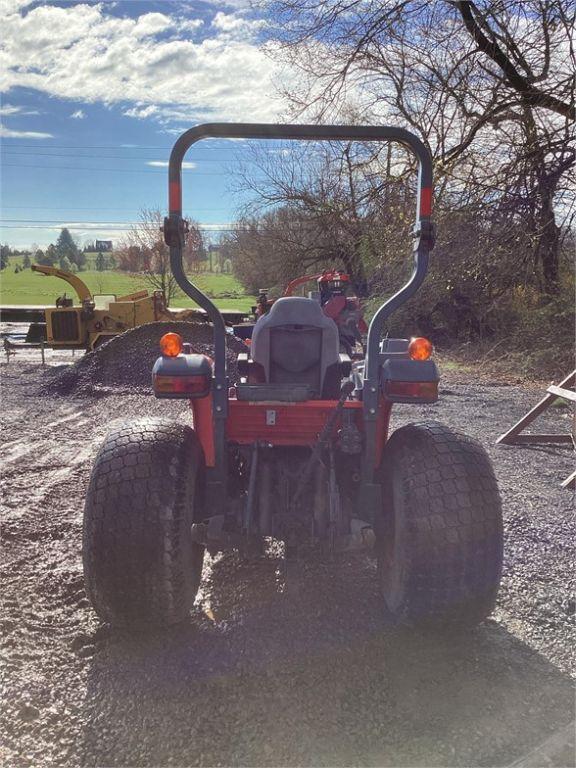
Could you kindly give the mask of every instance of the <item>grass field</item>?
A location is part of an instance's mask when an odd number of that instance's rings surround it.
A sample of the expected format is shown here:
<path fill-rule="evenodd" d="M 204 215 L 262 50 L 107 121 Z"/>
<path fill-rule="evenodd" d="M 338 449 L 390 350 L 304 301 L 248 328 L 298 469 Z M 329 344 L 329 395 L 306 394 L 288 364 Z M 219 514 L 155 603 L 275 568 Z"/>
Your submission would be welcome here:
<path fill-rule="evenodd" d="M 28 269 L 15 273 L 16 259 L 11 259 L 9 266 L 0 272 L 0 305 L 53 305 L 56 298 L 66 292 L 69 297 L 76 298 L 72 287 L 59 278 L 41 275 Z M 192 281 L 212 298 L 220 309 L 236 309 L 247 312 L 255 302 L 254 297 L 246 296 L 243 288 L 233 276 L 228 274 L 217 274 L 204 272 L 191 276 Z M 117 271 L 103 271 L 88 270 L 77 274 L 94 294 L 114 294 L 118 296 L 125 295 L 142 289 L 153 290 L 148 281 L 141 275 L 132 275 Z M 173 307 L 184 307 L 195 306 L 192 301 L 180 293 L 172 302 Z"/>

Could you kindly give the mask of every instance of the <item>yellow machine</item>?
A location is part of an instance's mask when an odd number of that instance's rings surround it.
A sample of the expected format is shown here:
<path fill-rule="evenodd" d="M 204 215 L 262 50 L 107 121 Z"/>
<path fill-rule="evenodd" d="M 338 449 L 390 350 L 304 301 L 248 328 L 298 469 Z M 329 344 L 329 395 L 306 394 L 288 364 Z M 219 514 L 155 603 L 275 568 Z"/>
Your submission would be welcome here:
<path fill-rule="evenodd" d="M 76 275 L 54 267 L 41 265 L 32 265 L 32 270 L 47 275 L 58 277 L 69 283 L 74 289 L 80 301 L 80 306 L 73 306 L 72 299 L 67 298 L 65 294 L 56 300 L 56 308 L 45 308 L 46 328 L 46 342 L 49 347 L 64 349 L 81 349 L 92 350 L 111 337 L 140 325 L 160 320 L 182 320 L 199 319 L 199 312 L 193 309 L 174 312 L 167 308 L 164 293 L 156 290 L 151 295 L 145 290 L 120 297 L 113 295 L 92 295 L 85 283 Z"/>

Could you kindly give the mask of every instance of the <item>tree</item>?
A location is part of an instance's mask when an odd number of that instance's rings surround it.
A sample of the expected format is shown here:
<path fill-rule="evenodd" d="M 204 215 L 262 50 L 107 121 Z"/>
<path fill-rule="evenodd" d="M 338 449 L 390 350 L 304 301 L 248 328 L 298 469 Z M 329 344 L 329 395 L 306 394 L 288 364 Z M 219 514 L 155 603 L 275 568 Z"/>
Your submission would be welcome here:
<path fill-rule="evenodd" d="M 86 257 L 85 252 L 81 251 L 71 234 L 67 228 L 63 228 L 58 237 L 55 247 L 58 261 L 65 257 L 72 263 L 75 263 L 80 269 L 86 264 Z"/>
<path fill-rule="evenodd" d="M 168 305 L 177 294 L 178 287 L 170 268 L 170 256 L 168 247 L 164 242 L 161 230 L 163 219 L 161 212 L 157 209 L 143 209 L 140 213 L 140 222 L 133 227 L 117 252 L 120 269 L 128 271 L 144 273 L 146 280 L 153 290 L 163 290 Z M 189 264 L 190 256 L 185 256 L 199 247 L 196 243 L 201 242 L 201 235 L 196 225 L 190 223 L 184 251 L 185 262 Z"/>
<path fill-rule="evenodd" d="M 56 242 L 55 246 L 57 253 L 58 259 L 65 257 L 69 258 L 72 261 L 76 262 L 78 250 L 77 246 L 73 239 L 71 234 L 67 228 L 63 228 L 60 233 Z"/>
<path fill-rule="evenodd" d="M 401 124 L 418 133 L 434 154 L 438 192 L 453 196 L 467 184 L 474 184 L 477 200 L 485 198 L 497 217 L 513 218 L 530 236 L 524 264 L 534 268 L 534 279 L 549 295 L 558 292 L 562 234 L 575 209 L 569 189 L 573 184 L 576 155 L 572 142 L 576 59 L 570 40 L 575 18 L 563 0 L 487 0 L 429 3 L 422 0 L 348 2 L 321 0 L 280 0 L 275 3 L 285 35 L 284 45 L 274 49 L 304 74 L 305 84 L 289 94 L 293 113 L 327 121 L 351 116 L 354 121 Z"/>
<path fill-rule="evenodd" d="M 64 256 L 59 259 L 59 266 L 61 270 L 69 272 L 71 271 L 73 262 L 66 256 Z"/>
<path fill-rule="evenodd" d="M 138 245 L 132 243 L 127 237 L 126 242 L 120 245 L 117 253 L 119 270 L 134 273 L 141 273 L 149 270 L 149 255 Z"/>
<path fill-rule="evenodd" d="M 198 227 L 194 223 L 189 221 L 188 228 L 184 250 L 183 257 L 186 268 L 195 272 L 199 271 L 201 265 L 207 261 L 207 254 L 203 239 L 202 234 Z"/>
<path fill-rule="evenodd" d="M 100 251 L 99 251 L 96 258 L 95 263 L 95 264 L 97 271 L 101 272 L 105 270 L 106 268 L 106 260 L 102 252 Z"/>
<path fill-rule="evenodd" d="M 54 266 L 58 259 L 57 253 L 54 244 L 50 244 L 44 252 L 40 248 L 35 252 L 34 257 L 35 262 L 39 264 L 50 266 Z"/>
<path fill-rule="evenodd" d="M 353 254 L 344 247 L 345 233 L 329 230 L 330 215 L 325 218 L 295 206 L 284 205 L 254 216 L 243 218 L 237 222 L 232 233 L 223 238 L 219 246 L 223 263 L 231 263 L 234 273 L 247 289 L 254 293 L 264 287 L 278 293 L 289 280 L 301 274 L 317 272 L 329 267 L 345 268 L 354 278 L 355 259 L 351 258 Z"/>
<path fill-rule="evenodd" d="M 27 252 L 23 257 L 22 266 L 25 269 L 29 269 L 31 266 L 31 261 L 30 256 Z"/>
<path fill-rule="evenodd" d="M 286 227 L 286 241 L 291 254 L 283 257 L 285 265 L 289 265 L 292 277 L 308 269 L 329 266 L 343 268 L 350 276 L 353 286 L 360 295 L 365 294 L 367 287 L 366 268 L 378 257 L 373 234 L 385 200 L 390 201 L 394 193 L 390 188 L 385 199 L 381 173 L 386 173 L 386 165 L 370 146 L 346 142 L 330 142 L 318 146 L 294 147 L 269 154 L 254 150 L 248 171 L 241 171 L 237 177 L 243 192 L 252 192 L 253 200 L 245 208 L 244 219 L 259 218 L 263 212 L 272 210 L 283 211 L 270 230 L 272 219 L 266 219 L 266 229 L 282 239 L 282 226 Z M 405 153 L 395 158 L 395 174 L 399 177 L 411 169 Z M 389 178 L 390 187 L 400 188 L 396 180 Z M 300 238 L 299 226 L 303 227 Z"/>
<path fill-rule="evenodd" d="M 5 244 L 0 246 L 0 270 L 4 270 L 8 266 L 9 262 L 9 258 L 11 254 L 11 250 L 9 246 Z"/>

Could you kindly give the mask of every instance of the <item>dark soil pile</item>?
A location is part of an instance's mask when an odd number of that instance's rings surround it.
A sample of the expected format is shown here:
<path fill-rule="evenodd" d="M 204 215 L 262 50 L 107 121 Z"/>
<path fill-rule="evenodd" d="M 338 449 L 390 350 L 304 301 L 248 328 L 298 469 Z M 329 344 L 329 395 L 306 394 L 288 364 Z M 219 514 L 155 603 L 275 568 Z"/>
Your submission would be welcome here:
<path fill-rule="evenodd" d="M 107 389 L 151 390 L 151 373 L 154 363 L 160 354 L 159 341 L 162 335 L 168 332 L 178 332 L 186 343 L 190 343 L 193 352 L 214 356 L 213 333 L 212 326 L 204 323 L 178 322 L 156 322 L 137 327 L 117 336 L 84 356 L 76 364 L 51 369 L 42 388 L 45 393 L 55 395 L 106 393 Z M 237 381 L 237 370 L 236 361 L 238 353 L 246 350 L 244 343 L 232 335 L 227 335 L 227 359 L 228 375 L 231 382 Z"/>

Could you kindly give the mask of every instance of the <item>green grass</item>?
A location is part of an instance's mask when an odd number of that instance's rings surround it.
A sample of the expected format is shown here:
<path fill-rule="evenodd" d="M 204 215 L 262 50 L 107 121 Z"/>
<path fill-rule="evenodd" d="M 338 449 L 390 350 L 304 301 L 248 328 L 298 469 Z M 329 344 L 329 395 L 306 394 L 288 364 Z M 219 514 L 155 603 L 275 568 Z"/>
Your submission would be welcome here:
<path fill-rule="evenodd" d="M 53 306 L 56 298 L 66 292 L 68 296 L 76 299 L 75 293 L 71 286 L 59 278 L 42 275 L 28 269 L 15 273 L 16 259 L 11 260 L 9 266 L 0 272 L 0 305 L 40 305 Z M 201 273 L 190 276 L 193 283 L 214 299 L 217 306 L 223 309 L 236 309 L 247 312 L 255 302 L 254 297 L 246 296 L 243 288 L 233 276 L 228 274 Z M 145 277 L 117 271 L 100 271 L 88 270 L 77 274 L 94 294 L 114 294 L 119 296 L 145 289 L 151 292 L 152 288 Z M 172 302 L 173 307 L 191 307 L 195 304 L 180 293 Z"/>

